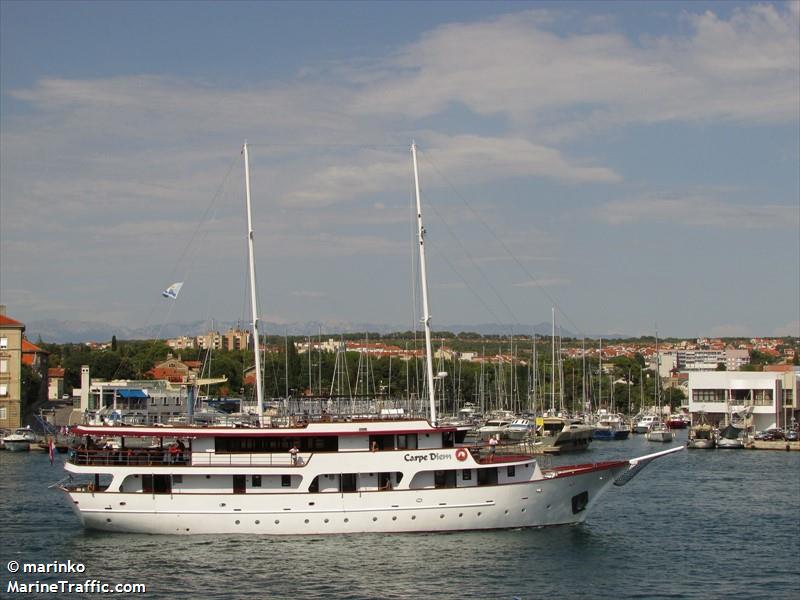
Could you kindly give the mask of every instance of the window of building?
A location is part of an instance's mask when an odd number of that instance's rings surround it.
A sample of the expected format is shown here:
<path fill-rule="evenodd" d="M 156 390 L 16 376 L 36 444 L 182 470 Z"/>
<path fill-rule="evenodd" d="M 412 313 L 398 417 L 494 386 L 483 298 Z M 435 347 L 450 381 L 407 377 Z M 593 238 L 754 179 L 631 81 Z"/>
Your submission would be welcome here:
<path fill-rule="evenodd" d="M 7 349 L 8 347 L 8 338 L 6 337 L 0 337 L 0 349 Z"/>
<path fill-rule="evenodd" d="M 7 373 L 8 371 L 8 360 L 6 359 L 0 359 L 0 373 Z"/>
<path fill-rule="evenodd" d="M 8 385 L 6 384 L 0 384 L 0 397 L 7 396 L 8 394 Z"/>
<path fill-rule="evenodd" d="M 792 406 L 793 402 L 793 389 L 783 389 L 783 404 L 785 407 Z"/>
<path fill-rule="evenodd" d="M 721 389 L 694 389 L 692 392 L 692 398 L 694 402 L 717 403 L 721 403 L 725 402 L 725 390 Z"/>
<path fill-rule="evenodd" d="M 7 418 L 7 408 L 5 407 L 0 407 L 0 420 L 6 420 Z"/>

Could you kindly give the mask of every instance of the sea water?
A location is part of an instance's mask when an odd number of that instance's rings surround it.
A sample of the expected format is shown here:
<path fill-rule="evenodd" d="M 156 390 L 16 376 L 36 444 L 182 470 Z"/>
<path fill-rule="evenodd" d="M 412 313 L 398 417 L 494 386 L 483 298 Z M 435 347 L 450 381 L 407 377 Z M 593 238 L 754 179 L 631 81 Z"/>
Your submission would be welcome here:
<path fill-rule="evenodd" d="M 170 598 L 359 599 L 402 599 L 667 598 L 800 598 L 800 452 L 733 450 L 689 450 L 656 460 L 624 488 L 612 487 L 593 509 L 584 525 L 546 528 L 439 534 L 366 534 L 288 537 L 246 536 L 162 536 L 84 532 L 62 493 L 47 487 L 64 476 L 62 455 L 51 466 L 46 452 L 0 453 L 0 598 L 98 597 L 94 585 L 145 584 L 145 594 L 114 594 L 118 597 Z M 593 443 L 588 451 L 552 459 L 561 464 L 633 457 L 665 449 L 672 444 L 648 442 L 640 435 L 626 441 Z M 66 565 L 80 563 L 83 572 L 10 573 L 9 564 Z M 38 591 L 22 593 L 18 584 L 38 584 Z M 43 585 L 62 585 L 58 592 L 43 591 Z M 674 444 L 685 444 L 685 432 L 680 432 Z"/>

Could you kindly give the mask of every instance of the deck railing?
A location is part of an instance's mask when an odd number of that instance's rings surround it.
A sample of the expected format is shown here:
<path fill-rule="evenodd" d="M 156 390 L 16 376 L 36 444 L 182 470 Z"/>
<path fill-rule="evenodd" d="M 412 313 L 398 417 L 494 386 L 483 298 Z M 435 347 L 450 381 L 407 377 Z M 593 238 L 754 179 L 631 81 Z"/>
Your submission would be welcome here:
<path fill-rule="evenodd" d="M 300 454 L 294 459 L 287 453 L 260 454 L 248 453 L 227 453 L 178 451 L 172 453 L 167 447 L 163 449 L 128 449 L 96 450 L 74 449 L 70 450 L 68 461 L 78 466 L 277 466 L 281 467 L 294 466 L 302 466 L 310 459 L 310 454 Z"/>

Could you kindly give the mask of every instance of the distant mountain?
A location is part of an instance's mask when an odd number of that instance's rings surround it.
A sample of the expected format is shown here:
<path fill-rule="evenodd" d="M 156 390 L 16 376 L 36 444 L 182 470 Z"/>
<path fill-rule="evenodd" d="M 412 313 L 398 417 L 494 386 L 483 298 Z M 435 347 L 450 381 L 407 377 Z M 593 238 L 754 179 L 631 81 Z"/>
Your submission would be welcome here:
<path fill-rule="evenodd" d="M 34 342 L 41 337 L 44 342 L 57 343 L 79 343 L 91 341 L 100 342 L 110 341 L 113 335 L 120 340 L 170 338 L 183 335 L 193 336 L 205 333 L 210 329 L 207 321 L 180 322 L 136 328 L 114 326 L 106 323 L 86 321 L 65 321 L 50 319 L 26 323 L 26 336 Z M 346 333 L 371 332 L 383 335 L 410 330 L 409 326 L 331 321 L 310 321 L 283 324 L 266 322 L 266 335 L 318 336 L 321 331 L 324 336 Z M 541 336 L 550 336 L 552 326 L 548 323 L 540 323 L 535 325 L 486 323 L 474 325 L 455 324 L 434 326 L 434 330 L 456 333 L 472 332 L 482 335 L 530 335 L 532 331 Z M 213 329 L 223 332 L 232 327 L 242 326 L 234 321 L 215 321 Z M 623 334 L 603 334 L 602 338 L 615 339 L 630 337 Z M 573 332 L 561 329 L 560 334 L 564 337 L 576 337 Z M 600 335 L 590 335 L 591 339 Z"/>

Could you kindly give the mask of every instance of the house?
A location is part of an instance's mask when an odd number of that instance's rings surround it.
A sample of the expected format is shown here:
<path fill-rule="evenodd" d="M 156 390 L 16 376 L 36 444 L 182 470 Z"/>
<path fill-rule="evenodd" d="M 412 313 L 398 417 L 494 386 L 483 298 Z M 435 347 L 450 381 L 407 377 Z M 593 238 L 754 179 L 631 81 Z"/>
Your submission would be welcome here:
<path fill-rule="evenodd" d="M 164 380 L 175 383 L 185 382 L 189 379 L 190 375 L 198 373 L 201 366 L 200 361 L 182 361 L 179 355 L 176 359 L 172 354 L 168 354 L 167 359 L 164 361 L 155 365 L 147 374 L 154 379 L 160 380 Z"/>
<path fill-rule="evenodd" d="M 53 401 L 61 400 L 64 394 L 64 386 L 65 368 L 54 367 L 56 368 L 48 368 L 48 400 Z"/>
<path fill-rule="evenodd" d="M 0 304 L 0 428 L 13 429 L 21 426 L 22 418 L 21 373 L 23 333 L 25 329 L 24 324 L 7 316 L 5 306 Z"/>

